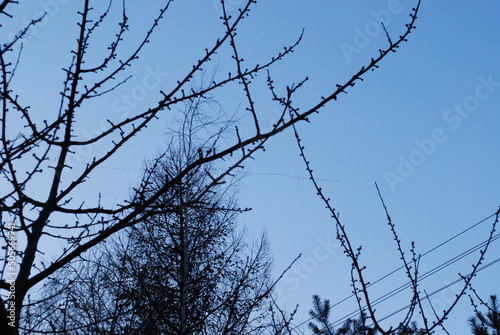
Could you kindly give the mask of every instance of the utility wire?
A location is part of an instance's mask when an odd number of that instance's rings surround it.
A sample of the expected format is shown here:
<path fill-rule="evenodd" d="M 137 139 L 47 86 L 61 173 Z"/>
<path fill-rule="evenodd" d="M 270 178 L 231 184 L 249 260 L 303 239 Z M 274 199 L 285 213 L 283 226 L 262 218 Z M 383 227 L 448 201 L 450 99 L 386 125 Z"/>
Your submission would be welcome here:
<path fill-rule="evenodd" d="M 462 281 L 462 277 L 450 283 L 431 293 L 425 296 L 428 298 L 461 281 Z M 412 305 L 408 305 L 378 320 L 380 322 L 389 318 L 399 313 L 407 308 L 411 306 Z M 477 273 L 500 261 L 500 258 L 497 258 L 497 259 L 477 269 L 476 272 Z M 465 277 L 469 276 L 473 273 L 472 272 L 465 276 Z"/>
<path fill-rule="evenodd" d="M 435 267 L 422 275 L 418 280 L 421 281 L 433 275 L 469 255 L 479 250 L 489 242 L 486 240 L 452 258 L 445 262 Z M 372 306 L 375 306 L 404 291 L 412 287 L 412 282 L 407 282 L 406 284 L 402 285 L 386 294 L 378 298 L 372 302 Z M 359 315 L 359 310 L 355 310 L 347 315 L 333 322 L 333 326 L 335 327 L 339 325 L 346 320 L 355 316 Z M 492 237 L 491 242 L 492 242 L 500 238 L 500 233 Z"/>
<path fill-rule="evenodd" d="M 496 213 L 494 213 L 489 216 L 481 220 L 460 232 L 422 254 L 421 257 L 425 256 L 445 245 L 455 239 L 496 215 Z M 431 274 L 424 277 L 426 278 L 461 259 L 466 256 L 465 253 L 469 254 L 481 248 L 487 241 L 484 241 L 455 257 L 427 272 L 426 274 L 434 270 L 436 270 Z M 376 281 L 375 281 L 367 285 L 367 288 L 379 282 L 404 268 L 404 265 L 377 279 Z M 454 285 L 462 279 L 459 279 L 438 290 L 431 293 L 429 297 L 452 285 Z M 314 319 L 311 317 L 291 329 L 293 331 L 305 324 Z M 351 295 L 332 305 L 332 308 L 355 296 L 352 293 Z M 478 269 L 477 272 L 478 272 L 500 261 L 500 258 Z M 379 321 L 381 321 L 396 314 L 409 307 L 409 305 L 385 317 Z M 381 297 L 376 301 L 388 295 L 404 286 L 409 284 L 405 284 Z M 492 239 L 492 241 L 498 239 L 500 234 L 496 234 Z M 395 293 L 378 303 L 383 301 L 404 290 L 404 289 Z M 357 310 L 357 314 L 351 315 L 355 312 L 350 313 L 347 318 L 360 314 Z M 339 323 L 339 320 L 345 320 L 346 316 L 334 322 L 334 325 Z M 449 262 L 457 258 L 457 257 L 461 257 L 450 263 Z M 448 265 L 440 267 L 448 262 Z"/>
<path fill-rule="evenodd" d="M 493 217 L 497 213 L 494 213 L 489 216 L 458 233 L 445 241 L 434 247 L 429 250 L 421 255 L 421 258 L 431 253 L 460 236 Z M 404 268 L 404 264 L 398 268 L 383 276 L 375 281 L 370 283 L 367 288 L 377 283 L 399 271 Z M 347 297 L 332 305 L 332 308 L 337 306 L 349 299 L 355 296 L 352 294 Z"/>

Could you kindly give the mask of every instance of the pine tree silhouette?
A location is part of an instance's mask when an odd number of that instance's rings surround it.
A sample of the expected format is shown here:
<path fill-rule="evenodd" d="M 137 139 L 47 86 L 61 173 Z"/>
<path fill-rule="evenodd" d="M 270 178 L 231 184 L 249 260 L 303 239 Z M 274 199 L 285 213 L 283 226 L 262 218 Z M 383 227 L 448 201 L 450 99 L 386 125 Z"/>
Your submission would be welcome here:
<path fill-rule="evenodd" d="M 335 329 L 333 325 L 329 322 L 329 318 L 331 310 L 330 302 L 327 298 L 322 301 L 318 295 L 313 295 L 313 310 L 310 310 L 309 314 L 319 325 L 313 322 L 309 322 L 309 327 L 315 335 L 374 335 L 377 333 L 375 329 L 370 327 L 366 326 L 366 317 L 363 312 L 358 319 L 347 319 L 340 328 Z"/>
<path fill-rule="evenodd" d="M 473 335 L 500 335 L 500 306 L 498 305 L 497 296 L 491 294 L 489 302 L 486 306 L 488 310 L 485 315 L 476 309 L 475 315 L 469 319 L 469 323 L 471 327 L 471 331 Z"/>

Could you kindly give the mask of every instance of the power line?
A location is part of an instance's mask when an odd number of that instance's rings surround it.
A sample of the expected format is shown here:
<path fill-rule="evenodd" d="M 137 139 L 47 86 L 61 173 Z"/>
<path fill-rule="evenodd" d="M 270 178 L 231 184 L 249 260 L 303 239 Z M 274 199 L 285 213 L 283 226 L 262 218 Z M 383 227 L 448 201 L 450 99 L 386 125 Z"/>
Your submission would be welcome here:
<path fill-rule="evenodd" d="M 421 255 L 421 258 L 427 255 L 443 246 L 467 232 L 489 219 L 493 217 L 497 213 L 494 213 L 489 216 L 460 232 L 443 242 L 432 248 L 426 252 Z M 385 275 L 373 282 L 367 285 L 367 288 L 377 283 L 399 271 L 405 267 L 404 264 L 398 268 Z M 355 296 L 352 294 L 347 297 L 332 305 L 332 308 L 337 306 L 349 299 Z"/>
<path fill-rule="evenodd" d="M 452 258 L 445 262 L 435 267 L 427 272 L 419 278 L 419 282 L 433 275 L 451 265 L 480 249 L 488 243 L 488 239 L 484 241 Z M 407 282 L 406 284 L 402 285 L 379 298 L 371 302 L 371 306 L 375 306 L 404 291 L 407 289 L 412 287 L 412 282 Z M 339 325 L 346 320 L 355 316 L 360 315 L 359 310 L 355 310 L 347 315 L 333 322 L 333 326 L 335 327 Z M 500 238 L 500 233 L 492 237 L 491 242 L 492 242 Z"/>
<path fill-rule="evenodd" d="M 459 282 L 462 281 L 462 277 L 450 283 L 431 293 L 425 296 L 430 298 L 430 297 Z M 412 305 L 408 305 L 404 307 L 382 318 L 383 319 L 377 320 L 380 322 L 389 318 L 397 314 L 411 306 Z M 500 258 L 497 258 L 497 259 L 477 269 L 476 272 L 477 273 L 500 261 Z M 471 271 L 466 277 L 471 275 L 472 273 Z"/>
<path fill-rule="evenodd" d="M 445 262 L 426 273 L 427 275 L 422 279 L 424 279 L 434 274 L 461 259 L 475 251 L 487 242 L 486 240 Z M 496 215 L 496 212 L 481 220 L 458 233 L 441 243 L 422 254 L 421 257 L 425 256 L 445 245 L 455 239 Z M 377 279 L 376 281 L 375 281 L 367 285 L 367 288 L 379 282 L 404 268 L 404 265 Z M 429 297 L 456 283 L 462 279 L 453 282 L 438 290 L 431 293 Z M 478 272 L 500 261 L 500 258 L 482 267 L 478 268 L 477 272 Z M 314 319 L 311 317 L 291 329 L 294 330 Z M 352 294 L 333 305 L 332 308 L 355 296 Z M 381 321 L 396 314 L 409 307 L 411 305 L 408 305 L 388 316 L 384 317 Z M 385 300 L 404 290 L 404 289 L 395 293 L 378 303 L 380 303 Z M 351 312 L 347 318 L 360 314 L 358 310 L 355 315 L 351 315 L 355 312 Z M 339 323 L 339 320 L 345 320 L 346 316 L 334 322 L 334 326 Z M 498 239 L 500 234 L 498 234 L 493 237 L 491 241 Z M 398 288 L 383 296 L 384 297 L 400 288 Z M 449 263 L 449 264 L 441 268 L 442 265 Z M 428 274 L 430 271 L 434 271 L 432 274 Z M 376 301 L 382 298 L 382 297 L 376 300 Z"/>
<path fill-rule="evenodd" d="M 431 293 L 426 295 L 427 299 L 434 295 L 448 288 L 461 281 L 462 281 L 462 277 L 436 290 Z M 333 327 L 337 327 L 346 320 L 360 314 L 359 310 L 355 310 L 357 311 L 352 312 L 346 316 L 333 322 Z M 403 291 L 411 286 L 411 282 L 410 285 L 404 289 L 398 290 L 402 287 L 407 285 L 401 286 L 398 288 L 383 296 L 384 297 L 397 290 L 398 291 L 384 299 L 380 300 L 382 297 L 373 302 L 372 307 Z M 379 323 L 397 314 L 411 306 L 411 304 L 409 304 L 378 320 Z M 478 268 L 476 272 L 477 273 L 500 261 L 500 258 L 499 258 L 483 266 Z M 294 327 L 293 330 L 299 327 L 312 320 L 312 317 Z M 475 247 L 468 250 L 476 249 L 479 246 L 485 245 L 485 241 Z M 496 234 L 494 240 L 499 238 L 500 234 Z M 473 273 L 469 273 L 467 276 L 471 275 Z"/>

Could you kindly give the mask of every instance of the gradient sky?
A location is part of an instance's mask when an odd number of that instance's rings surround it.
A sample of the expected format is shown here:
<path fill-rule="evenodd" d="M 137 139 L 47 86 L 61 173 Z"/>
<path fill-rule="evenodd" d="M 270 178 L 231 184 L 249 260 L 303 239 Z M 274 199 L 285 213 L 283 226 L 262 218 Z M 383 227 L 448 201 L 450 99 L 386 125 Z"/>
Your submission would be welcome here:
<path fill-rule="evenodd" d="M 367 75 L 336 102 L 311 117 L 311 123 L 298 126 L 309 159 L 322 187 L 331 198 L 355 245 L 363 245 L 361 260 L 367 267 L 366 274 L 372 282 L 401 266 L 374 183 L 378 184 L 405 248 L 413 241 L 421 254 L 494 213 L 500 204 L 500 131 L 500 2 L 491 0 L 435 1 L 423 0 L 415 30 L 397 52 L 384 59 L 379 69 Z M 303 109 L 313 106 L 318 99 L 346 81 L 389 43 L 379 23 L 383 21 L 393 40 L 403 32 L 415 0 L 360 1 L 296 1 L 275 0 L 258 2 L 237 33 L 242 55 L 249 67 L 264 61 L 294 42 L 305 27 L 304 39 L 294 53 L 270 70 L 279 90 L 308 76 L 309 80 L 294 100 Z M 307 319 L 312 294 L 319 294 L 335 303 L 350 295 L 348 262 L 335 241 L 335 226 L 306 176 L 291 130 L 273 139 L 245 170 L 239 200 L 242 207 L 250 207 L 254 210 L 242 215 L 241 220 L 253 235 L 267 229 L 274 254 L 276 275 L 282 272 L 300 252 L 302 257 L 278 286 L 281 299 L 289 308 L 300 305 L 295 325 Z M 102 126 L 106 118 L 117 119 L 151 105 L 160 97 L 158 89 L 171 87 L 222 31 L 216 0 L 174 1 L 163 23 L 131 71 L 134 77 L 118 90 L 112 92 L 88 113 L 79 130 L 79 136 L 87 137 Z M 14 7 L 19 16 L 9 23 L 12 32 L 43 11 L 49 12 L 42 26 L 31 32 L 32 37 L 25 44 L 16 86 L 30 94 L 24 100 L 42 115 L 53 112 L 58 104 L 63 72 L 71 57 L 69 50 L 75 43 L 75 13 L 80 1 L 43 0 Z M 167 116 L 96 175 L 95 182 L 108 187 L 107 202 L 122 198 L 138 178 L 142 160 L 153 157 L 165 142 L 165 126 L 172 118 Z M 421 259 L 421 274 L 486 240 L 490 228 L 491 218 Z M 163 1 L 128 1 L 131 43 L 140 39 Z M 421 289 L 430 293 L 454 281 L 458 273 L 467 274 L 478 256 L 476 252 L 422 281 Z M 272 102 L 262 73 L 254 82 L 254 97 L 264 125 L 272 125 L 278 109 Z M 474 285 L 483 296 L 498 293 L 499 262 L 479 272 Z M 473 313 L 466 297 L 451 315 L 447 326 L 451 334 L 469 334 L 465 320 Z M 243 115 L 244 96 L 229 88 L 214 96 L 228 112 Z M 398 273 L 371 287 L 371 296 L 376 298 L 405 283 L 404 274 Z M 409 290 L 377 306 L 378 316 L 383 317 L 407 305 Z M 446 307 L 458 286 L 453 286 L 431 297 L 438 311 Z M 132 101 L 124 99 L 148 77 L 153 79 L 146 95 Z M 334 321 L 355 310 L 354 299 L 334 307 Z M 81 152 L 74 156 L 75 165 L 85 162 L 105 148 L 96 147 L 90 152 Z M 228 65 L 227 55 L 220 54 L 209 71 L 225 72 Z M 500 251 L 499 242 L 493 242 L 484 264 L 497 260 Z M 111 23 L 94 43 L 96 47 L 105 45 L 114 27 Z M 231 0 L 228 7 L 233 13 L 243 0 Z M 10 38 L 4 34 L 2 42 Z"/>

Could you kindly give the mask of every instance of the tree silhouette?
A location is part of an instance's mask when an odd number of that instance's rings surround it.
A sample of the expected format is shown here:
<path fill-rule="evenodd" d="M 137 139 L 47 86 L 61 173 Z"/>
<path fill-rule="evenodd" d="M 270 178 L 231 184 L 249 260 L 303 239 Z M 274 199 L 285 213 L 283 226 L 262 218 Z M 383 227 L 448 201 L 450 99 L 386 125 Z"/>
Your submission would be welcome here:
<path fill-rule="evenodd" d="M 98 246 L 94 252 L 82 255 L 79 260 L 62 269 L 59 276 L 51 280 L 44 289 L 42 303 L 31 306 L 26 317 L 34 327 L 23 329 L 29 333 L 42 332 L 84 332 L 90 334 L 253 334 L 257 329 L 262 333 L 277 334 L 276 329 L 286 324 L 287 320 L 279 318 L 272 322 L 272 314 L 282 312 L 275 304 L 272 294 L 274 285 L 270 275 L 271 257 L 266 235 L 254 243 L 248 243 L 243 230 L 238 231 L 237 214 L 246 210 L 237 207 L 234 197 L 235 187 L 234 183 L 218 184 L 209 193 L 199 192 L 212 182 L 207 173 L 214 173 L 214 169 L 207 165 L 204 170 L 194 171 L 188 174 L 153 204 L 155 211 L 147 220 L 129 228 L 103 245 Z M 184 120 L 184 132 L 170 145 L 170 149 L 145 169 L 145 177 L 152 192 L 196 157 L 198 153 L 189 151 L 198 147 L 195 142 L 202 107 L 198 101 L 189 105 Z"/>
<path fill-rule="evenodd" d="M 315 335 L 374 335 L 378 332 L 373 328 L 366 325 L 366 315 L 362 312 L 358 319 L 348 319 L 340 326 L 336 330 L 329 320 L 331 310 L 330 301 L 326 299 L 322 301 L 318 295 L 313 295 L 313 308 L 309 313 L 313 320 L 315 320 L 319 325 L 313 322 L 309 322 L 309 327 Z"/>
<path fill-rule="evenodd" d="M 467 275 L 460 275 L 463 280 L 463 285 L 450 306 L 439 314 L 429 301 L 433 314 L 425 313 L 424 302 L 428 297 L 426 293 L 421 291 L 419 284 L 419 268 L 420 256 L 416 253 L 414 241 L 411 243 L 410 258 L 405 253 L 396 229 L 377 184 L 375 186 L 387 219 L 387 224 L 395 242 L 396 251 L 400 256 L 412 292 L 409 305 L 405 307 L 406 313 L 400 321 L 389 327 L 383 327 L 375 314 L 375 303 L 371 296 L 369 288 L 370 284 L 364 274 L 365 266 L 361 264 L 360 259 L 362 246 L 355 247 L 348 234 L 346 225 L 340 221 L 338 212 L 334 209 L 331 199 L 327 197 L 316 179 L 311 166 L 311 162 L 307 159 L 304 146 L 295 125 L 292 125 L 300 154 L 315 190 L 316 194 L 323 203 L 330 214 L 337 231 L 337 239 L 339 240 L 345 254 L 351 262 L 351 285 L 353 289 L 353 294 L 359 309 L 361 324 L 364 328 L 367 318 L 372 323 L 375 330 L 380 334 L 389 335 L 394 333 L 427 335 L 433 334 L 436 328 L 440 327 L 447 332 L 444 322 L 458 302 L 465 294 L 468 287 L 472 287 L 471 283 L 482 263 L 486 253 L 493 239 L 500 216 L 500 208 L 493 214 L 494 220 L 488 238 L 479 253 L 479 257 L 472 267 L 472 271 Z M 311 329 L 319 334 L 330 334 L 332 326 L 327 322 L 330 308 L 328 299 L 322 305 L 320 298 L 316 296 L 313 298 L 314 309 L 311 313 L 312 317 L 320 322 L 323 328 L 319 328 L 314 324 L 310 324 Z M 412 320 L 416 312 L 423 318 L 423 324 L 421 328 L 417 327 L 416 323 Z M 353 320 L 347 320 L 345 325 L 347 331 L 351 331 L 352 326 L 358 323 L 352 324 Z M 362 328 L 361 331 L 372 331 Z"/>
<path fill-rule="evenodd" d="M 346 81 L 325 92 L 309 105 L 299 109 L 292 101 L 307 80 L 278 88 L 268 70 L 295 50 L 303 36 L 260 64 L 250 64 L 245 61 L 236 34 L 239 24 L 247 18 L 256 1 L 247 0 L 233 17 L 227 13 L 225 1 L 221 0 L 223 31 L 214 36 L 190 68 L 157 89 L 159 99 L 121 119 L 104 116 L 103 127 L 89 138 L 85 138 L 77 132 L 78 127 L 92 120 L 94 111 L 109 93 L 120 89 L 130 77 L 130 67 L 138 61 L 167 12 L 174 11 L 171 0 L 165 2 L 138 43 L 129 32 L 129 15 L 123 2 L 121 8 L 110 1 L 108 7 L 97 1 L 83 0 L 79 4 L 74 45 L 67 50 L 64 43 L 54 53 L 70 54 L 63 72 L 65 78 L 53 96 L 45 97 L 48 107 L 57 93 L 60 98 L 59 107 L 51 109 L 44 106 L 45 101 L 32 108 L 27 102 L 30 94 L 17 75 L 26 58 L 21 58 L 22 45 L 30 30 L 43 20 L 44 14 L 27 23 L 10 41 L 0 45 L 0 167 L 1 175 L 0 204 L 3 256 L 0 277 L 0 333 L 17 334 L 21 316 L 28 301 L 35 304 L 36 296 L 31 294 L 51 277 L 118 232 L 148 220 L 156 213 L 158 201 L 194 172 L 205 173 L 210 182 L 200 189 L 197 198 L 201 199 L 243 166 L 257 151 L 262 150 L 269 139 L 298 123 L 305 121 L 344 94 L 368 72 L 376 69 L 384 58 L 398 49 L 415 27 L 419 2 L 411 13 L 410 20 L 397 39 L 388 38 L 388 44 Z M 148 131 L 167 112 L 197 98 L 211 97 L 227 87 L 238 88 L 250 123 L 233 121 L 229 112 L 222 112 L 225 121 L 219 123 L 220 115 L 210 115 L 212 123 L 191 153 L 196 153 L 186 164 L 153 189 L 148 178 L 131 187 L 131 195 L 114 201 L 106 200 L 113 197 L 95 176 L 97 172 L 119 154 L 127 153 L 133 140 Z M 258 73 L 267 73 L 267 86 L 273 95 L 270 104 L 279 104 L 282 108 L 281 114 L 270 129 L 261 128 L 262 113 L 252 99 L 255 88 L 252 80 Z M 214 68 L 221 59 L 233 67 L 230 73 L 220 73 L 204 85 L 192 85 L 208 68 Z M 8 20 L 21 14 L 10 9 L 19 5 L 17 1 L 3 0 L 0 4 L 1 19 Z M 89 159 L 82 164 L 71 159 L 78 150 L 90 152 Z M 112 38 L 107 47 L 96 43 L 100 34 Z M 222 168 L 211 173 L 205 167 L 221 161 Z M 60 246 L 48 258 L 46 246 Z M 32 71 L 30 82 L 38 82 L 36 71 Z M 92 189 L 93 193 L 83 193 L 84 186 Z M 114 35 L 109 32 L 115 22 Z M 233 137 L 223 137 L 230 132 Z M 170 210 L 178 210 L 172 204 Z"/>
<path fill-rule="evenodd" d="M 363 310 L 360 312 L 360 316 L 356 319 L 349 318 L 344 321 L 342 325 L 336 328 L 330 323 L 329 319 L 331 311 L 330 301 L 326 299 L 322 301 L 318 295 L 313 295 L 313 308 L 309 313 L 311 317 L 315 322 L 309 322 L 308 326 L 314 335 L 375 335 L 379 333 L 377 329 L 367 325 L 367 318 Z M 393 334 L 402 335 L 422 335 L 427 333 L 417 327 L 416 321 L 407 325 L 401 325 L 392 331 Z"/>
<path fill-rule="evenodd" d="M 485 314 L 477 309 L 477 305 L 474 305 L 475 311 L 475 315 L 469 319 L 469 325 L 470 325 L 472 334 L 477 335 L 500 335 L 500 307 L 496 295 L 491 295 L 488 303 L 486 303 L 481 300 L 481 304 L 488 309 Z"/>

